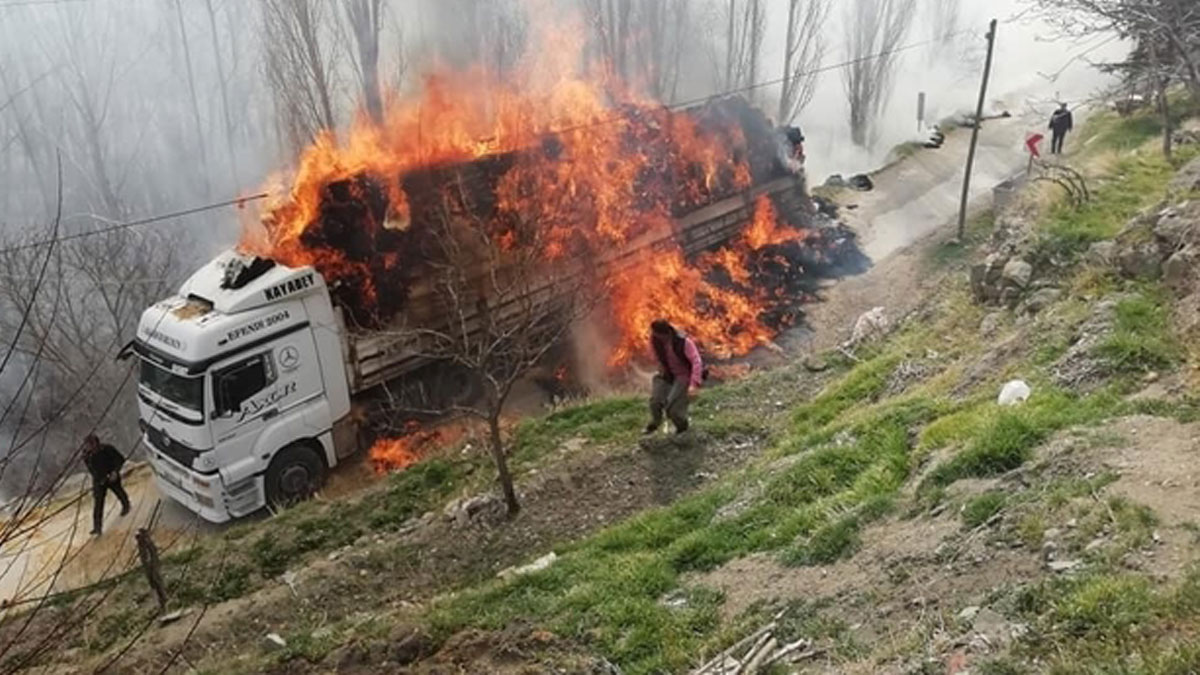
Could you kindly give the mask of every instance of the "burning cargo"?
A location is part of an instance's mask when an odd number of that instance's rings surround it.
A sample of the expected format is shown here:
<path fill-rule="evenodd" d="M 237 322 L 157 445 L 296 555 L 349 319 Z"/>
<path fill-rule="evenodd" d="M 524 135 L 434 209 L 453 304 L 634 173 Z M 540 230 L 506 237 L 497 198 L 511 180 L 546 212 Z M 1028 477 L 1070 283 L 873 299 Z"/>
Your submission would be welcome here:
<path fill-rule="evenodd" d="M 444 232 L 474 228 L 491 250 L 532 255 L 547 269 L 568 268 L 603 300 L 611 341 L 607 364 L 620 367 L 642 352 L 648 323 L 666 315 L 715 357 L 747 353 L 793 322 L 817 275 L 837 273 L 843 261 L 857 255 L 850 233 L 837 226 L 819 227 L 802 176 L 786 169 L 786 138 L 744 100 L 732 97 L 680 112 L 636 101 L 613 105 L 602 87 L 570 80 L 539 97 L 495 81 L 485 90 L 466 76 L 452 82 L 431 77 L 420 100 L 395 102 L 382 124 L 358 124 L 343 141 L 324 133 L 302 155 L 285 197 L 265 210 L 260 227 L 247 232 L 240 245 L 197 271 L 174 296 L 146 310 L 133 346 L 142 360 L 139 410 L 151 461 L 163 492 L 210 520 L 222 521 L 309 495 L 331 467 L 359 448 L 359 417 L 351 412 L 352 402 L 383 384 L 415 387 L 434 400 L 461 398 L 471 387 L 413 344 L 412 334 L 445 325 L 447 300 L 431 280 L 433 269 L 446 267 Z M 464 276 L 496 272 L 492 262 L 455 262 Z M 560 292 L 552 281 L 536 288 L 538 294 Z M 464 326 L 478 324 L 479 317 L 457 316 Z"/>

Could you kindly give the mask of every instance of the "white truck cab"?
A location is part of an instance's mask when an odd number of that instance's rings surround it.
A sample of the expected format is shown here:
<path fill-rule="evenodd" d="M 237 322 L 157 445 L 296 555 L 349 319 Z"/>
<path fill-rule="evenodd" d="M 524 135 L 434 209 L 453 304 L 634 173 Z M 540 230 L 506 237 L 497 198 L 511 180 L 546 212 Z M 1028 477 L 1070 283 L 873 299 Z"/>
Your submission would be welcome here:
<path fill-rule="evenodd" d="M 319 487 L 328 469 L 357 449 L 357 435 L 350 418 L 350 393 L 344 332 L 321 275 L 311 267 L 291 268 L 228 250 L 199 270 L 182 285 L 177 294 L 145 310 L 130 348 L 140 360 L 138 387 L 140 429 L 160 491 L 212 522 L 222 522 L 252 513 L 268 504 L 282 505 L 304 498 Z"/>

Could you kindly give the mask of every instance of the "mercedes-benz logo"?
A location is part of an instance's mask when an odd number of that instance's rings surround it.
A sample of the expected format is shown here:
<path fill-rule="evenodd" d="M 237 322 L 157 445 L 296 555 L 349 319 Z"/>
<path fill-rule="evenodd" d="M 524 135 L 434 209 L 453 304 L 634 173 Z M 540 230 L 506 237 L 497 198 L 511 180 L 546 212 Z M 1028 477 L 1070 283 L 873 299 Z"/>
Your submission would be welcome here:
<path fill-rule="evenodd" d="M 281 368 L 288 371 L 295 369 L 299 364 L 300 360 L 300 356 L 297 348 L 289 345 L 281 349 L 279 353 L 279 363 Z"/>

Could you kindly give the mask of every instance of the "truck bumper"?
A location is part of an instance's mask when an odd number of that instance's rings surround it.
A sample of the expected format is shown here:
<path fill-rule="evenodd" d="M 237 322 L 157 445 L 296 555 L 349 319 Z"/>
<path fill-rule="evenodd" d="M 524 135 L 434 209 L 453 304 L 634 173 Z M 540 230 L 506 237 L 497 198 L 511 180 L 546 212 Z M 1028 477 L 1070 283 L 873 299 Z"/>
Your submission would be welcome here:
<path fill-rule="evenodd" d="M 154 472 L 156 486 L 159 491 L 209 522 L 220 523 L 229 521 L 233 516 L 227 508 L 224 486 L 219 474 L 201 475 L 181 467 L 158 451 L 147 439 L 143 438 L 143 444 L 146 448 L 150 464 Z"/>

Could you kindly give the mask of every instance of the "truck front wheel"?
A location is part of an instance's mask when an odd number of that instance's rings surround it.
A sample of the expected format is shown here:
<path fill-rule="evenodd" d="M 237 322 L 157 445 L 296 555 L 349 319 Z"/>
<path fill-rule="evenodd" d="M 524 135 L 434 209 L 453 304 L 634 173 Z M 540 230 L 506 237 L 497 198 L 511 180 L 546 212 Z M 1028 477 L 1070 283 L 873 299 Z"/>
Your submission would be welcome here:
<path fill-rule="evenodd" d="M 272 459 L 265 476 L 265 487 L 267 502 L 272 508 L 284 508 L 309 498 L 322 486 L 325 474 L 325 467 L 320 457 L 314 449 L 306 445 L 295 444 L 284 448 Z"/>

